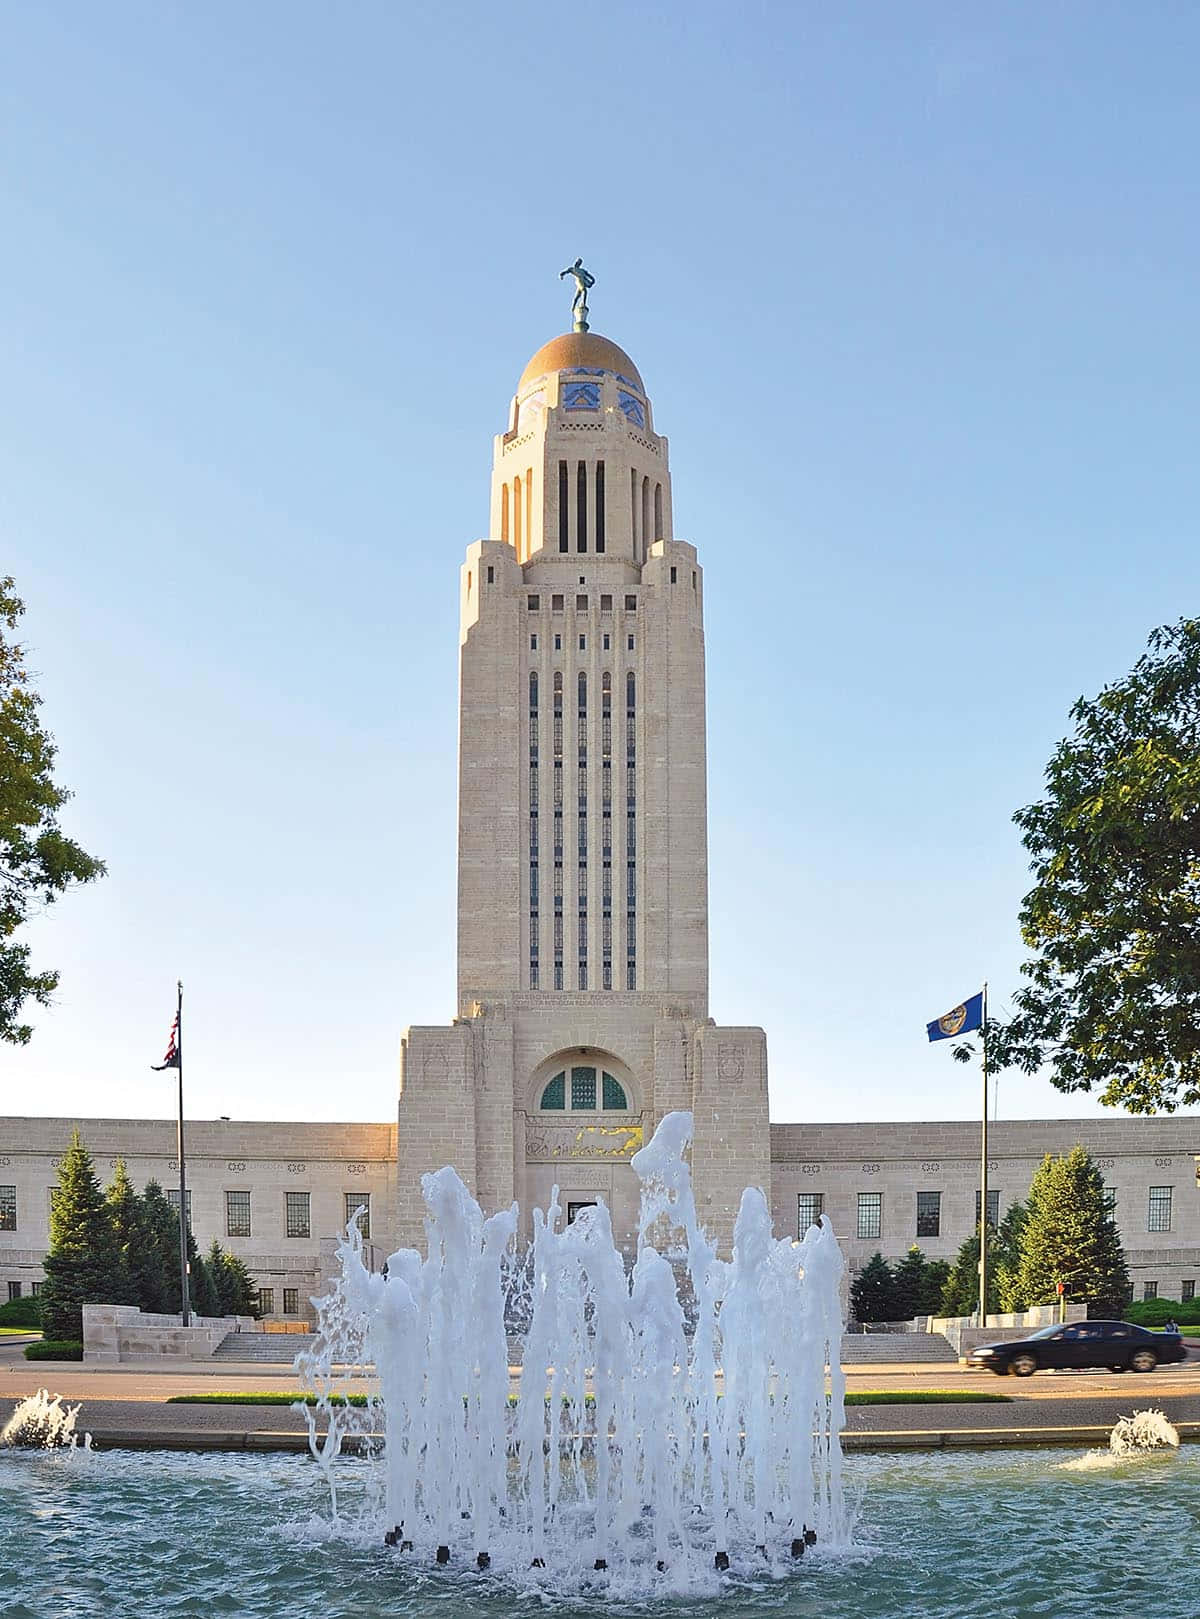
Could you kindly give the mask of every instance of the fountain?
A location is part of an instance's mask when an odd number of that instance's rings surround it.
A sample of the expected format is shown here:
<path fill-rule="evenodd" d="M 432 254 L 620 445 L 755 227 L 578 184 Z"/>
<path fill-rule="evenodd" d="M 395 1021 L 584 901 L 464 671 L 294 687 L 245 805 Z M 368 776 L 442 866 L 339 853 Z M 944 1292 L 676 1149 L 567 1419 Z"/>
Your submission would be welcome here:
<path fill-rule="evenodd" d="M 0 1446 L 38 1449 L 79 1448 L 91 1450 L 91 1435 L 86 1433 L 81 1441 L 75 1432 L 80 1405 L 65 1406 L 61 1395 L 50 1396 L 48 1390 L 40 1389 L 35 1394 L 24 1399 L 18 1404 L 0 1434 Z"/>
<path fill-rule="evenodd" d="M 691 1114 L 669 1113 L 631 1163 L 642 1185 L 636 1261 L 628 1275 L 604 1204 L 596 1204 L 565 1225 L 556 1188 L 546 1211 L 534 1210 L 519 1388 L 511 1389 L 507 1322 L 515 1312 L 507 1259 L 517 1231 L 517 1206 L 487 1217 L 451 1167 L 423 1177 L 428 1254 L 403 1249 L 389 1259 L 385 1275 L 368 1271 L 354 1220 L 339 1248 L 342 1276 L 318 1306 L 316 1347 L 296 1361 L 318 1403 L 306 1412 L 311 1453 L 327 1475 L 333 1530 L 373 1528 L 399 1555 L 578 1588 L 600 1581 L 623 1591 L 694 1588 L 702 1572 L 770 1571 L 788 1565 L 816 1541 L 835 1549 L 847 1543 L 840 1443 L 844 1388 L 840 1363 L 842 1257 L 827 1221 L 797 1242 L 773 1237 L 765 1197 L 752 1187 L 741 1196 L 731 1261 L 722 1260 L 698 1221 L 685 1154 L 691 1139 Z M 367 1449 L 382 1477 L 353 1526 L 344 1523 L 334 1463 L 350 1440 Z M 373 1365 L 380 1391 L 361 1407 L 347 1400 Z"/>

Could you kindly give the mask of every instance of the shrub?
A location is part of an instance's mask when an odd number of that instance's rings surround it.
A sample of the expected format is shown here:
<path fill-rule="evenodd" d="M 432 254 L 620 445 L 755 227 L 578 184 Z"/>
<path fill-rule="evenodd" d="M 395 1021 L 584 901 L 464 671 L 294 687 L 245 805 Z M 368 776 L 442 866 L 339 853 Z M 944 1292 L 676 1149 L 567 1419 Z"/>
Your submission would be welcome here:
<path fill-rule="evenodd" d="M 23 1297 L 0 1304 L 0 1326 L 17 1327 L 27 1327 L 33 1330 L 40 1330 L 42 1325 L 41 1309 L 39 1299 L 32 1297 Z"/>
<path fill-rule="evenodd" d="M 43 1341 L 25 1346 L 24 1357 L 29 1360 L 82 1361 L 84 1352 L 83 1342 L 73 1340 L 59 1341 Z"/>
<path fill-rule="evenodd" d="M 1161 1327 L 1169 1320 L 1174 1320 L 1177 1324 L 1184 1325 L 1200 1323 L 1200 1299 L 1182 1302 L 1164 1298 L 1156 1298 L 1129 1303 L 1123 1313 L 1123 1318 L 1133 1323 L 1146 1327 Z"/>

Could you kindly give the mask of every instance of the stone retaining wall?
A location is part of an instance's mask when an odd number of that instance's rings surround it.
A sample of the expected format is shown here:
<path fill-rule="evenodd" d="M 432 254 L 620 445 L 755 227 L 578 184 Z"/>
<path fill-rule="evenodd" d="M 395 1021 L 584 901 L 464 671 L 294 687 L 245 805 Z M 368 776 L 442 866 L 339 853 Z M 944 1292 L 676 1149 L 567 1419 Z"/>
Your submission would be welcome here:
<path fill-rule="evenodd" d="M 250 1317 L 191 1318 L 191 1324 L 185 1328 L 180 1315 L 143 1312 L 136 1307 L 110 1304 L 85 1304 L 83 1308 L 84 1364 L 97 1365 L 165 1358 L 188 1360 L 207 1360 L 228 1333 L 236 1331 L 258 1334 L 261 1330 L 260 1323 Z"/>

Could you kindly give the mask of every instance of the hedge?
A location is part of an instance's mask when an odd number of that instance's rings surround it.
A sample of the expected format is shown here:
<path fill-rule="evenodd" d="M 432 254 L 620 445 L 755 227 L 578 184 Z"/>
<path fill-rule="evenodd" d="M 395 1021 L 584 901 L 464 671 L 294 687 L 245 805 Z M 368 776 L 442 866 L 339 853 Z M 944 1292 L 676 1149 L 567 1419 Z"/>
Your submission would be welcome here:
<path fill-rule="evenodd" d="M 23 1297 L 8 1301 L 0 1306 L 0 1326 L 25 1327 L 35 1330 L 40 1330 L 42 1325 L 40 1301 L 32 1297 Z"/>
<path fill-rule="evenodd" d="M 1132 1302 L 1124 1311 L 1124 1319 L 1147 1328 L 1161 1327 L 1170 1319 L 1181 1325 L 1200 1324 L 1200 1300 L 1178 1301 L 1165 1298 L 1156 1298 Z"/>
<path fill-rule="evenodd" d="M 28 1360 L 83 1361 L 84 1347 L 81 1341 L 43 1341 L 25 1346 L 24 1357 Z"/>

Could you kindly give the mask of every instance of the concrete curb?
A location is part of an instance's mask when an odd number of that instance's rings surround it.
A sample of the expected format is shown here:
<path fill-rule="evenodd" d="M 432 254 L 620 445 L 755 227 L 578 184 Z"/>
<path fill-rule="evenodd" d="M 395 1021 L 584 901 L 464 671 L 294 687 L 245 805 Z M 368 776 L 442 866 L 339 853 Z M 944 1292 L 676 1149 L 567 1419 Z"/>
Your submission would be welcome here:
<path fill-rule="evenodd" d="M 1061 1447 L 1106 1448 L 1111 1430 L 1111 1425 L 1014 1428 L 985 1428 L 950 1430 L 847 1430 L 841 1435 L 844 1452 Z M 93 1442 L 98 1449 L 120 1449 L 193 1451 L 308 1452 L 308 1434 L 291 1431 L 232 1431 L 193 1429 L 91 1429 Z M 1200 1420 L 1174 1423 L 1182 1442 L 1200 1442 Z M 346 1454 L 360 1454 L 365 1444 L 360 1436 L 349 1436 L 342 1444 Z M 372 1441 L 381 1440 L 382 1435 L 372 1435 Z"/>

